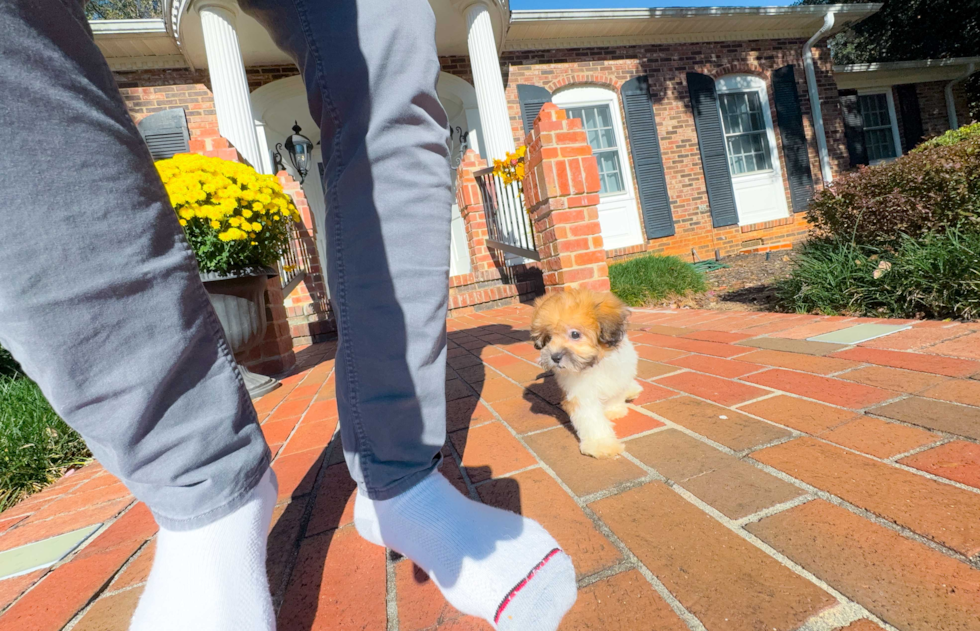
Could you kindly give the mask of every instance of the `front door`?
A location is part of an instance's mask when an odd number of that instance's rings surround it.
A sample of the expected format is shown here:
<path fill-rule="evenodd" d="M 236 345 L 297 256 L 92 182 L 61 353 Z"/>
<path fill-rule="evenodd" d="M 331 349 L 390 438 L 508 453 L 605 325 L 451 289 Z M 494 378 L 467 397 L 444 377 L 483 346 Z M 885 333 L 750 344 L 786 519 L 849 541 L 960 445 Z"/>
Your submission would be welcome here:
<path fill-rule="evenodd" d="M 725 137 L 727 153 L 740 225 L 745 225 L 785 218 L 789 214 L 776 145 L 766 86 L 763 80 L 753 76 L 739 75 L 724 77 L 717 82 L 719 104 Z"/>
<path fill-rule="evenodd" d="M 567 89 L 557 93 L 552 97 L 555 103 L 566 110 L 569 117 L 581 119 L 598 165 L 600 180 L 600 201 L 598 207 L 599 219 L 604 248 L 608 250 L 640 244 L 644 242 L 635 195 L 630 173 L 630 165 L 626 152 L 619 102 L 615 92 L 592 86 L 581 86 Z"/>

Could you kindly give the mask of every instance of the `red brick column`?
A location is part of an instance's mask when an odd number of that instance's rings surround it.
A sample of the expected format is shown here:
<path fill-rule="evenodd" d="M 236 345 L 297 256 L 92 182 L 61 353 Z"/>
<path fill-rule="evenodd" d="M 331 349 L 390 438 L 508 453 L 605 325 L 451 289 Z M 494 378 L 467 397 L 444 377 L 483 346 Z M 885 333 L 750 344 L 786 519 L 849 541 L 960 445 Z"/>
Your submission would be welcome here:
<path fill-rule="evenodd" d="M 597 163 L 580 120 L 567 118 L 565 111 L 550 102 L 542 108 L 525 140 L 527 148 L 524 187 L 525 203 L 533 221 L 546 292 L 561 291 L 567 287 L 585 287 L 600 291 L 609 291 L 608 270 L 598 217 L 599 190 L 600 186 Z"/>
<path fill-rule="evenodd" d="M 335 329 L 330 313 L 322 266 L 316 244 L 318 231 L 311 209 L 300 184 L 287 171 L 279 171 L 277 177 L 285 193 L 291 197 L 301 217 L 297 247 L 304 255 L 308 262 L 305 276 L 283 300 L 289 325 L 289 333 L 296 344 L 309 344 L 323 340 L 332 335 Z"/>
<path fill-rule="evenodd" d="M 488 232 L 482 197 L 475 179 L 473 172 L 487 167 L 487 163 L 474 150 L 470 149 L 465 153 L 457 170 L 457 203 L 464 222 L 471 263 L 471 273 L 476 274 L 494 269 L 494 262 L 486 243 Z"/>

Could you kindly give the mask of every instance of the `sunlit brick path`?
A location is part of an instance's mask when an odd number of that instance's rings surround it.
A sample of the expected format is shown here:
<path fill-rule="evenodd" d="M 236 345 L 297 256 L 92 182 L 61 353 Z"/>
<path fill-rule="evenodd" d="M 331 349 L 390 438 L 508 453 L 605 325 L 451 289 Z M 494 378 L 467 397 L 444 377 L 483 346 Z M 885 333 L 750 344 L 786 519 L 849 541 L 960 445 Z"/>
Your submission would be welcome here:
<path fill-rule="evenodd" d="M 443 471 L 461 491 L 484 502 L 522 512 L 547 526 L 574 560 L 582 589 L 563 630 L 608 630 L 872 631 L 879 628 L 925 631 L 980 630 L 980 326 L 922 321 L 906 330 L 855 345 L 810 341 L 812 337 L 876 321 L 811 316 L 699 311 L 636 311 L 630 335 L 640 353 L 645 392 L 616 427 L 628 446 L 626 456 L 603 462 L 582 456 L 559 408 L 560 392 L 534 363 L 536 352 L 526 340 L 530 309 L 522 305 L 450 319 L 447 385 L 449 439 Z M 284 387 L 256 402 L 281 488 L 271 536 L 269 574 L 282 630 L 420 631 L 489 629 L 485 623 L 455 613 L 411 562 L 387 557 L 384 551 L 362 541 L 351 524 L 352 488 L 335 435 L 337 426 L 332 343 L 303 348 L 297 373 L 284 379 Z M 123 631 L 139 596 L 152 558 L 155 524 L 115 479 L 92 464 L 0 516 L 0 552 L 94 524 L 103 525 L 78 551 L 54 567 L 0 581 L 0 630 Z"/>

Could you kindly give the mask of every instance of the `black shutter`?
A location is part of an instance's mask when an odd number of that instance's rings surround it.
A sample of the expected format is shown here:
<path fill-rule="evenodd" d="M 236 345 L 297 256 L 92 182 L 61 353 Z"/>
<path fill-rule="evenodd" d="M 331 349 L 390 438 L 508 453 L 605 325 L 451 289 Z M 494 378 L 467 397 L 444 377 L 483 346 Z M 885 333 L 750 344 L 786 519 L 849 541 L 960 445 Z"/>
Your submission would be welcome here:
<path fill-rule="evenodd" d="M 647 76 L 638 76 L 623 84 L 621 91 L 639 200 L 644 222 L 647 239 L 671 236 L 675 233 L 670 200 L 667 188 L 654 112 L 652 105 Z"/>
<path fill-rule="evenodd" d="M 793 64 L 774 70 L 772 79 L 775 105 L 793 208 L 794 212 L 801 212 L 807 209 L 813 197 L 813 180 L 803 122 Z"/>
<path fill-rule="evenodd" d="M 529 134 L 532 129 L 534 121 L 544 104 L 552 101 L 551 93 L 543 87 L 532 85 L 521 84 L 517 86 L 518 95 L 525 134 Z"/>
<path fill-rule="evenodd" d="M 189 135 L 185 111 L 181 108 L 175 108 L 150 115 L 139 122 L 137 126 L 140 133 L 148 147 L 154 161 L 172 158 L 176 153 L 189 153 Z"/>
<path fill-rule="evenodd" d="M 904 134 L 903 153 L 906 153 L 922 142 L 924 135 L 920 106 L 915 84 L 898 85 L 896 87 Z"/>
<path fill-rule="evenodd" d="M 696 127 L 713 226 L 719 227 L 737 224 L 738 220 L 735 198 L 725 145 L 725 141 L 714 80 L 710 77 L 699 73 L 687 73 L 687 79 Z"/>
<path fill-rule="evenodd" d="M 839 90 L 839 96 L 845 129 L 846 142 L 850 160 L 850 165 L 853 169 L 860 165 L 869 165 L 869 160 L 863 130 L 863 118 L 861 114 L 858 94 L 856 90 Z"/>

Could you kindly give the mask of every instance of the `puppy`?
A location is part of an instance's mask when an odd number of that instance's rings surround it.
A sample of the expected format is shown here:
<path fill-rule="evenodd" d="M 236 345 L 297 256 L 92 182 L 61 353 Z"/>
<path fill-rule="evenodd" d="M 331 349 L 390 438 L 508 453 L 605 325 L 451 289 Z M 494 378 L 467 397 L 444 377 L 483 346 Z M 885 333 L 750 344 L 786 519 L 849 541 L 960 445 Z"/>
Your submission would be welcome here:
<path fill-rule="evenodd" d="M 635 399 L 643 390 L 636 380 L 638 357 L 626 334 L 626 323 L 629 313 L 625 305 L 610 292 L 600 293 L 585 289 L 570 289 L 538 299 L 532 319 L 531 338 L 536 348 L 541 351 L 540 363 L 543 368 L 551 369 L 565 394 L 563 405 L 579 437 L 581 453 L 598 458 L 614 457 L 624 450 L 614 431 L 612 421 L 628 414 L 626 402 Z"/>

